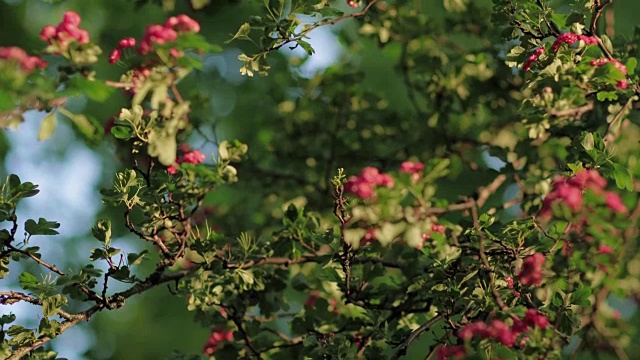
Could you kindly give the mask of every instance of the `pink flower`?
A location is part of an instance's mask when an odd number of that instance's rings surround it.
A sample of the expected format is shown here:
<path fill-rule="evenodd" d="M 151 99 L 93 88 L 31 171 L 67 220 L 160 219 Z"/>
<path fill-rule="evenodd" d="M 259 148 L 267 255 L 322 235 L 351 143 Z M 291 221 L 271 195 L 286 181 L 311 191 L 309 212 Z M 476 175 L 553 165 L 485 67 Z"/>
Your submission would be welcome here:
<path fill-rule="evenodd" d="M 177 173 L 177 169 L 176 165 L 172 164 L 173 165 L 169 165 L 166 170 L 168 174 L 173 175 L 175 175 Z"/>
<path fill-rule="evenodd" d="M 401 172 L 413 174 L 413 173 L 417 173 L 423 170 L 425 166 L 423 163 L 419 162 L 405 161 L 400 166 L 399 171 Z"/>
<path fill-rule="evenodd" d="M 381 174 L 377 168 L 373 167 L 365 167 L 359 176 L 351 176 L 345 184 L 345 191 L 355 194 L 359 197 L 365 199 L 373 197 L 375 186 L 383 186 L 389 188 L 394 187 L 394 179 L 387 174 Z"/>
<path fill-rule="evenodd" d="M 597 38 L 593 37 L 594 36 L 579 35 L 569 32 L 567 32 L 558 36 L 556 40 L 551 47 L 554 52 L 558 51 L 560 46 L 563 44 L 571 45 L 580 40 L 584 42 L 589 45 L 597 45 Z"/>
<path fill-rule="evenodd" d="M 167 28 L 171 28 L 177 31 L 184 32 L 189 32 L 198 33 L 200 30 L 200 26 L 198 22 L 191 18 L 184 14 L 180 15 L 171 17 L 165 22 L 164 26 Z"/>
<path fill-rule="evenodd" d="M 124 38 L 118 42 L 118 47 L 122 49 L 125 48 L 130 48 L 135 46 L 136 45 L 136 41 L 135 38 L 130 37 Z"/>
<path fill-rule="evenodd" d="M 505 277 L 504 280 L 506 281 L 509 288 L 513 288 L 514 284 L 514 282 L 513 278 L 509 277 Z"/>
<path fill-rule="evenodd" d="M 607 185 L 606 181 L 599 173 L 599 172 L 593 169 L 589 169 L 587 170 L 579 171 L 576 175 L 567 180 L 568 183 L 581 189 L 581 190 L 590 189 L 595 191 L 596 193 L 600 190 L 604 189 Z"/>
<path fill-rule="evenodd" d="M 206 160 L 206 156 L 201 152 L 197 150 L 193 150 L 184 154 L 182 158 L 182 162 L 194 164 L 202 163 Z"/>
<path fill-rule="evenodd" d="M 542 278 L 541 270 L 542 272 L 542 267 L 545 261 L 544 255 L 541 253 L 535 253 L 525 259 L 521 270 L 518 276 L 520 282 L 524 285 L 540 285 Z"/>
<path fill-rule="evenodd" d="M 79 26 L 81 22 L 81 18 L 80 15 L 75 12 L 71 11 L 68 11 L 64 13 L 63 18 L 63 22 L 66 23 L 77 26 Z"/>
<path fill-rule="evenodd" d="M 605 254 L 612 254 L 614 250 L 613 249 L 613 248 L 607 245 L 601 244 L 603 245 L 599 245 L 598 249 L 598 253 Z"/>
<path fill-rule="evenodd" d="M 620 197 L 617 193 L 611 192 L 607 192 L 605 195 L 605 200 L 607 207 L 608 207 L 613 211 L 617 213 L 621 213 L 622 214 L 627 213 L 628 209 L 626 207 L 622 202 L 621 198 Z"/>
<path fill-rule="evenodd" d="M 114 64 L 112 63 L 116 63 L 119 60 L 122 55 L 122 50 L 120 49 L 114 49 L 111 53 L 109 57 L 109 63 Z"/>
<path fill-rule="evenodd" d="M 389 188 L 392 188 L 395 184 L 395 183 L 394 179 L 390 176 L 386 174 L 381 174 L 378 179 L 378 182 L 375 184 L 377 185 Z"/>
<path fill-rule="evenodd" d="M 373 188 L 374 184 L 363 180 L 355 176 L 351 176 L 345 184 L 345 191 L 354 194 L 359 197 L 363 199 L 367 199 L 373 197 Z"/>
<path fill-rule="evenodd" d="M 49 42 L 51 38 L 55 37 L 57 33 L 57 31 L 55 27 L 51 25 L 47 25 L 41 30 L 40 34 L 40 38 L 44 41 Z"/>
<path fill-rule="evenodd" d="M 445 228 L 443 225 L 435 224 L 437 223 L 432 223 L 431 226 L 431 230 L 438 233 L 443 234 L 445 233 Z"/>
<path fill-rule="evenodd" d="M 465 357 L 466 353 L 465 347 L 461 345 L 454 345 L 456 346 L 448 345 L 444 345 L 439 348 L 437 354 L 437 360 L 459 359 L 463 359 Z"/>
<path fill-rule="evenodd" d="M 549 324 L 549 322 L 546 316 L 535 309 L 528 309 L 525 314 L 524 323 L 531 327 L 535 326 L 541 329 L 545 329 Z"/>
<path fill-rule="evenodd" d="M 227 331 L 219 329 L 214 329 L 206 344 L 204 345 L 203 352 L 205 355 L 210 356 L 214 354 L 217 349 L 218 345 L 223 342 L 228 342 L 233 340 L 233 331 Z"/>
<path fill-rule="evenodd" d="M 75 41 L 80 45 L 88 44 L 90 41 L 89 33 L 85 30 L 79 28 L 81 21 L 81 17 L 74 12 L 69 11 L 64 13 L 63 20 L 55 27 L 48 25 L 43 28 L 40 33 L 40 38 L 45 41 L 57 47 L 54 53 L 58 53 L 66 51 L 68 46 L 71 42 Z"/>
<path fill-rule="evenodd" d="M 517 334 L 512 331 L 509 325 L 504 322 L 505 321 L 493 319 L 490 325 L 491 331 L 491 336 L 499 341 L 504 345 L 508 347 L 512 347 L 516 342 Z"/>
<path fill-rule="evenodd" d="M 35 56 L 30 56 L 22 49 L 18 47 L 0 47 L 0 59 L 16 62 L 24 72 L 31 73 L 37 68 L 42 69 L 46 68 L 47 62 Z"/>
<path fill-rule="evenodd" d="M 464 340 L 470 340 L 474 337 L 478 337 L 483 338 L 489 337 L 491 333 L 490 328 L 483 322 L 479 321 L 465 325 L 464 327 L 459 330 L 457 336 Z"/>

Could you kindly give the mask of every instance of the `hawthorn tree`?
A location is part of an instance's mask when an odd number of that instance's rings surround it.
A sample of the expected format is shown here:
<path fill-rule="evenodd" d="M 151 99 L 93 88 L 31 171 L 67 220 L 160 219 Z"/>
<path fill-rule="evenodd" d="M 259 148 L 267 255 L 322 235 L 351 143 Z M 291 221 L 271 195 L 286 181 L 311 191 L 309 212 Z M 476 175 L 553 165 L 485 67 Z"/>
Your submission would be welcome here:
<path fill-rule="evenodd" d="M 100 193 L 105 209 L 94 224 L 84 224 L 93 250 L 82 259 L 53 258 L 39 249 L 38 242 L 56 242 L 60 224 L 52 219 L 19 217 L 19 204 L 40 191 L 24 174 L 9 174 L 0 186 L 0 276 L 9 290 L 0 292 L 0 359 L 56 359 L 49 343 L 75 326 L 126 308 L 136 296 L 169 284 L 169 290 L 145 300 L 151 308 L 165 297 L 177 297 L 211 335 L 197 351 L 170 354 L 171 358 L 265 359 L 324 358 L 548 359 L 553 358 L 632 357 L 637 325 L 621 317 L 610 298 L 637 300 L 640 295 L 638 177 L 640 173 L 637 56 L 640 33 L 614 37 L 614 11 L 626 11 L 611 0 L 382 1 L 274 0 L 261 2 L 137 1 L 131 3 L 108 1 L 103 9 L 114 29 L 90 34 L 82 6 L 48 5 L 62 13 L 39 31 L 39 47 L 0 46 L 0 126 L 19 130 L 25 114 L 42 114 L 38 140 L 47 141 L 59 122 L 70 123 L 87 146 L 110 157 L 117 169 Z M 327 68 L 310 76 L 299 70 L 310 59 L 339 49 L 313 47 L 309 39 L 318 28 L 334 29 L 344 55 Z M 11 312 L 11 306 L 23 301 L 41 309 L 35 328 Z M 211 64 L 235 51 L 233 76 Z M 124 9 L 152 14 L 116 28 Z M 238 21 L 210 22 L 234 12 Z M 297 48 L 306 55 L 289 56 Z M 73 105 L 79 97 L 86 106 Z"/>

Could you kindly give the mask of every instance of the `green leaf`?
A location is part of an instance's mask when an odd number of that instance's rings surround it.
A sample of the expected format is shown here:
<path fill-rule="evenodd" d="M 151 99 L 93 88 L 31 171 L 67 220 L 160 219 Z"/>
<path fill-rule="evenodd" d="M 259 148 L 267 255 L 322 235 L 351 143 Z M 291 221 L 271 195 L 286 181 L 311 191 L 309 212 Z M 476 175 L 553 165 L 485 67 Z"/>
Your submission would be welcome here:
<path fill-rule="evenodd" d="M 42 308 L 43 314 L 46 317 L 51 316 L 57 314 L 57 313 L 61 306 L 65 305 L 67 303 L 67 299 L 60 294 L 55 295 L 47 298 L 43 300 Z"/>
<path fill-rule="evenodd" d="M 594 136 L 592 133 L 587 133 L 584 137 L 581 144 L 582 144 L 586 151 L 587 150 L 593 150 L 594 148 L 595 143 Z"/>
<path fill-rule="evenodd" d="M 302 40 L 298 40 L 297 43 L 297 45 L 301 46 L 309 56 L 313 55 L 315 52 L 315 51 L 311 45 L 311 44 L 306 41 Z"/>
<path fill-rule="evenodd" d="M 95 238 L 99 241 L 105 244 L 105 246 L 109 246 L 111 239 L 111 224 L 110 220 L 100 219 L 92 229 L 92 233 Z"/>
<path fill-rule="evenodd" d="M 50 320 L 45 317 L 41 319 L 38 330 L 40 336 L 47 336 L 53 338 L 57 337 L 61 330 L 61 323 L 55 320 Z"/>
<path fill-rule="evenodd" d="M 633 188 L 633 179 L 631 174 L 629 170 L 625 167 L 619 164 L 615 163 L 613 165 L 613 176 L 616 182 L 616 186 L 621 189 L 626 189 L 632 192 Z"/>
<path fill-rule="evenodd" d="M 102 259 L 107 259 L 107 253 L 104 249 L 100 248 L 96 248 L 91 251 L 90 261 L 94 261 Z"/>
<path fill-rule="evenodd" d="M 67 90 L 63 92 L 64 95 L 69 96 L 85 96 L 92 100 L 99 102 L 105 102 L 113 92 L 114 89 L 99 81 L 90 80 L 82 76 L 75 76 L 69 80 Z"/>
<path fill-rule="evenodd" d="M 0 326 L 2 326 L 13 322 L 16 320 L 16 316 L 17 315 L 9 313 L 11 314 L 1 316 L 0 319 Z"/>
<path fill-rule="evenodd" d="M 227 44 L 234 40 L 238 39 L 239 40 L 249 40 L 251 39 L 248 37 L 248 33 L 249 35 L 251 29 L 251 25 L 248 23 L 244 23 L 239 29 L 233 37 L 229 40 L 225 42 Z"/>
<path fill-rule="evenodd" d="M 22 272 L 19 277 L 19 283 L 21 288 L 25 290 L 29 290 L 37 288 L 39 286 L 39 282 L 35 276 L 28 272 Z"/>
<path fill-rule="evenodd" d="M 37 137 L 38 141 L 42 141 L 48 139 L 54 132 L 56 128 L 57 122 L 55 112 L 52 111 L 44 117 L 41 123 Z"/>
<path fill-rule="evenodd" d="M 148 252 L 148 250 L 144 250 L 139 253 L 129 253 L 127 256 L 127 262 L 130 266 L 134 265 L 138 265 L 143 261 L 146 256 Z"/>
<path fill-rule="evenodd" d="M 111 132 L 116 138 L 125 140 L 129 139 L 133 137 L 133 130 L 130 128 L 126 126 L 115 126 L 111 128 Z"/>
<path fill-rule="evenodd" d="M 609 54 L 613 54 L 614 53 L 612 43 L 609 37 L 605 34 L 601 34 L 600 37 L 602 41 L 602 43 L 604 47 L 609 53 Z"/>
<path fill-rule="evenodd" d="M 633 74 L 634 73 L 637 66 L 637 59 L 634 57 L 630 57 L 627 61 L 625 65 L 629 74 Z"/>
<path fill-rule="evenodd" d="M 60 224 L 54 221 L 48 221 L 43 218 L 39 218 L 38 223 L 37 223 L 32 219 L 30 219 L 25 222 L 25 231 L 31 235 L 55 235 L 59 234 L 58 231 L 54 230 L 60 227 Z"/>
<path fill-rule="evenodd" d="M 570 303 L 576 305 L 585 307 L 586 306 L 590 306 L 591 302 L 589 298 L 591 294 L 591 290 L 588 286 L 583 286 L 572 293 L 571 292 L 570 299 Z"/>
<path fill-rule="evenodd" d="M 597 93 L 597 97 L 598 101 L 614 101 L 618 99 L 618 96 L 616 91 L 601 91 Z"/>

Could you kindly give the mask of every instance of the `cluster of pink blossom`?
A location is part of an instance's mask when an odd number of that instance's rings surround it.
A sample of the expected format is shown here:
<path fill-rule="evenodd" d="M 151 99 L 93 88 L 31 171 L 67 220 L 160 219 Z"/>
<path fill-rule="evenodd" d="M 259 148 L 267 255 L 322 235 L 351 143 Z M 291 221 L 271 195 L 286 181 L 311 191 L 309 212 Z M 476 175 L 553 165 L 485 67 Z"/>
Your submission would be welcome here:
<path fill-rule="evenodd" d="M 203 352 L 205 355 L 210 356 L 214 354 L 218 347 L 220 343 L 232 341 L 233 339 L 233 331 L 231 330 L 226 331 L 221 329 L 214 329 L 206 344 L 204 345 Z"/>
<path fill-rule="evenodd" d="M 145 55 L 149 53 L 153 50 L 154 45 L 163 45 L 169 42 L 175 41 L 181 33 L 197 33 L 201 30 L 198 22 L 186 15 L 182 14 L 183 15 L 173 16 L 166 20 L 163 25 L 153 24 L 148 26 L 137 50 L 140 54 Z M 109 62 L 114 63 L 119 60 L 123 53 L 123 49 L 135 47 L 137 41 L 131 37 L 122 39 L 119 43 L 117 48 L 112 51 L 109 57 Z M 171 56 L 178 58 L 184 55 L 178 50 L 173 47 L 170 51 Z"/>
<path fill-rule="evenodd" d="M 571 45 L 580 40 L 584 41 L 587 45 L 598 45 L 597 38 L 593 36 L 588 36 L 580 34 L 580 35 L 574 33 L 569 32 L 559 35 L 552 45 L 551 49 L 555 52 L 559 51 L 559 47 L 563 44 Z"/>
<path fill-rule="evenodd" d="M 23 71 L 29 73 L 33 72 L 36 68 L 42 69 L 46 68 L 47 62 L 36 56 L 30 56 L 22 49 L 18 47 L 0 47 L 0 59 L 10 61 L 17 63 Z"/>
<path fill-rule="evenodd" d="M 436 356 L 437 360 L 464 359 L 466 352 L 464 345 L 442 345 L 438 350 Z"/>
<path fill-rule="evenodd" d="M 425 167 L 424 163 L 419 162 L 405 161 L 400 166 L 399 171 L 401 172 L 410 174 L 411 176 L 412 181 L 415 183 L 419 180 Z"/>
<path fill-rule="evenodd" d="M 518 278 L 523 285 L 539 285 L 542 280 L 542 268 L 545 262 L 545 258 L 543 254 L 539 252 L 525 258 L 520 272 L 518 275 Z"/>
<path fill-rule="evenodd" d="M 183 153 L 182 156 L 176 159 L 176 163 L 168 166 L 166 172 L 172 175 L 176 174 L 179 164 L 184 163 L 198 164 L 203 162 L 206 160 L 206 156 L 201 152 L 197 150 L 191 150 L 187 144 L 182 144 L 180 147 L 181 152 Z"/>
<path fill-rule="evenodd" d="M 530 70 L 533 63 L 538 60 L 539 55 L 543 54 L 546 50 L 542 47 L 535 49 L 533 54 L 530 55 L 524 63 L 523 66 L 523 71 L 527 72 L 528 71 Z"/>
<path fill-rule="evenodd" d="M 552 217 L 552 204 L 559 202 L 566 204 L 575 214 L 582 209 L 583 199 L 583 191 L 588 189 L 598 194 L 603 194 L 606 205 L 613 211 L 617 213 L 626 213 L 627 209 L 624 205 L 619 195 L 613 192 L 605 192 L 604 189 L 607 185 L 606 181 L 595 169 L 579 171 L 575 176 L 569 178 L 561 176 L 556 177 L 552 186 L 552 190 L 544 200 L 540 213 L 542 217 Z"/>
<path fill-rule="evenodd" d="M 63 21 L 55 27 L 51 25 L 48 25 L 43 28 L 40 33 L 40 38 L 52 45 L 56 46 L 55 54 L 56 53 L 66 52 L 70 44 L 75 41 L 80 45 L 88 44 L 90 42 L 89 33 L 85 30 L 79 28 L 81 21 L 80 15 L 71 11 L 64 12 Z"/>
<path fill-rule="evenodd" d="M 475 337 L 483 339 L 494 339 L 508 347 L 515 345 L 518 336 L 530 328 L 537 327 L 544 330 L 549 324 L 549 322 L 545 315 L 539 312 L 535 309 L 528 309 L 523 319 L 514 318 L 512 326 L 501 320 L 495 319 L 488 323 L 480 321 L 468 324 L 458 331 L 458 337 L 467 341 Z"/>
<path fill-rule="evenodd" d="M 374 190 L 376 186 L 381 186 L 389 188 L 393 187 L 395 183 L 393 179 L 389 175 L 380 173 L 378 169 L 374 167 L 365 167 L 359 176 L 351 176 L 345 184 L 345 191 L 354 194 L 363 199 L 368 199 L 374 197 Z"/>
<path fill-rule="evenodd" d="M 598 58 L 600 59 L 595 59 L 590 62 L 590 66 L 595 67 L 600 67 L 608 63 L 612 63 L 615 68 L 619 70 L 625 77 L 628 73 L 626 66 L 616 59 L 602 58 Z M 621 89 L 627 89 L 628 85 L 627 80 L 621 80 L 617 82 L 617 87 Z"/>
<path fill-rule="evenodd" d="M 114 63 L 118 61 L 122 55 L 123 54 L 123 50 L 127 48 L 131 48 L 135 47 L 136 43 L 136 42 L 135 38 L 129 37 L 120 40 L 117 48 L 112 51 L 109 57 L 109 63 Z"/>
<path fill-rule="evenodd" d="M 146 32 L 140 44 L 139 51 L 143 55 L 148 53 L 153 50 L 153 45 L 163 45 L 168 42 L 175 41 L 180 33 L 185 33 L 189 32 L 196 33 L 200 32 L 200 26 L 198 22 L 186 15 L 182 14 L 183 15 L 173 16 L 166 20 L 165 24 L 161 25 L 154 24 L 147 27 Z M 175 56 L 175 52 L 171 54 Z"/>

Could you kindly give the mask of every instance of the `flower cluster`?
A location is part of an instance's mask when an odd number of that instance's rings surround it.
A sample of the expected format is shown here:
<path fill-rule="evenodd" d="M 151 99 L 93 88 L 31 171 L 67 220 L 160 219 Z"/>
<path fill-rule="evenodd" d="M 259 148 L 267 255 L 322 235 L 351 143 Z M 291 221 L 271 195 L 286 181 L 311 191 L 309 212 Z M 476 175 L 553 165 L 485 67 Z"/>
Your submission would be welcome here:
<path fill-rule="evenodd" d="M 542 268 L 545 262 L 545 258 L 543 254 L 538 252 L 524 259 L 523 265 L 519 274 L 518 275 L 520 282 L 524 285 L 539 285 L 542 280 Z"/>
<path fill-rule="evenodd" d="M 590 62 L 590 66 L 595 67 L 600 67 L 608 63 L 610 63 L 624 75 L 626 76 L 628 73 L 626 66 L 616 59 L 602 58 L 598 58 L 600 59 L 595 59 Z M 626 80 L 621 80 L 617 82 L 617 87 L 621 89 L 625 89 L 629 86 Z"/>
<path fill-rule="evenodd" d="M 38 57 L 34 56 L 30 56 L 22 49 L 18 47 L 0 47 L 0 59 L 16 62 L 20 67 L 24 71 L 28 73 L 33 72 L 36 68 L 43 69 L 47 67 L 47 62 Z"/>
<path fill-rule="evenodd" d="M 154 24 L 147 27 L 146 32 L 141 41 L 138 51 L 144 55 L 152 51 L 154 45 L 163 45 L 168 42 L 175 41 L 178 37 L 179 33 L 189 33 L 187 32 L 198 33 L 200 30 L 200 24 L 186 15 L 182 14 L 177 16 L 170 17 L 163 25 Z M 173 51 L 171 55 L 176 56 L 177 52 Z"/>
<path fill-rule="evenodd" d="M 374 197 L 374 190 L 376 186 L 381 186 L 389 188 L 393 187 L 395 183 L 393 179 L 389 175 L 380 173 L 378 169 L 374 167 L 365 167 L 359 176 L 351 176 L 345 184 L 345 191 L 354 194 L 363 199 L 368 199 Z"/>
<path fill-rule="evenodd" d="M 88 44 L 90 42 L 89 33 L 85 30 L 79 28 L 81 21 L 80 15 L 71 11 L 64 12 L 63 21 L 55 27 L 51 25 L 48 25 L 43 28 L 40 33 L 40 38 L 52 45 L 50 52 L 57 54 L 67 51 L 69 46 L 72 42 L 76 42 L 80 45 Z"/>
<path fill-rule="evenodd" d="M 464 359 L 466 354 L 465 347 L 461 345 L 443 345 L 438 349 L 437 356 L 437 360 L 458 359 Z"/>
<path fill-rule="evenodd" d="M 191 150 L 188 145 L 184 144 L 181 146 L 181 150 L 183 153 L 182 157 L 176 158 L 176 163 L 168 166 L 167 169 L 167 173 L 173 175 L 177 173 L 178 165 L 182 163 L 186 163 L 197 164 L 204 162 L 206 160 L 206 156 L 201 152 L 197 150 Z"/>
<path fill-rule="evenodd" d="M 203 352 L 205 355 L 210 356 L 214 354 L 218 347 L 220 343 L 232 341 L 233 339 L 233 331 L 231 330 L 226 331 L 219 329 L 214 329 L 206 344 L 204 345 Z"/>
<path fill-rule="evenodd" d="M 411 178 L 414 183 L 418 181 L 421 176 L 421 172 L 424 170 L 425 166 L 423 163 L 419 162 L 405 161 L 400 166 L 399 171 L 405 173 L 411 174 Z"/>
<path fill-rule="evenodd" d="M 135 38 L 129 37 L 128 37 L 121 40 L 120 41 L 117 48 L 112 51 L 109 57 L 109 63 L 114 63 L 118 61 L 122 55 L 124 49 L 129 48 L 135 47 L 136 43 L 136 42 Z"/>
<path fill-rule="evenodd" d="M 551 217 L 552 213 L 552 205 L 559 202 L 565 204 L 570 208 L 572 212 L 576 213 L 582 209 L 583 199 L 583 191 L 588 189 L 597 194 L 603 194 L 606 205 L 613 211 L 617 213 L 626 213 L 627 209 L 618 195 L 613 192 L 604 192 L 604 188 L 608 185 L 606 181 L 595 169 L 579 171 L 575 176 L 568 178 L 560 176 L 555 179 L 552 186 L 552 190 L 544 199 L 540 213 L 541 217 Z"/>
<path fill-rule="evenodd" d="M 539 55 L 543 54 L 546 50 L 542 47 L 534 50 L 534 53 L 527 58 L 523 65 L 523 69 L 525 72 L 529 71 L 533 63 L 538 60 Z"/>
<path fill-rule="evenodd" d="M 549 322 L 545 315 L 540 313 L 535 309 L 528 309 L 523 319 L 514 318 L 512 327 L 503 320 L 494 319 L 488 324 L 484 322 L 480 321 L 468 324 L 458 331 L 458 337 L 466 341 L 473 339 L 475 337 L 483 339 L 493 339 L 498 341 L 508 347 L 512 347 L 516 342 L 518 336 L 530 328 L 537 327 L 544 330 L 549 324 Z"/>
<path fill-rule="evenodd" d="M 580 40 L 584 42 L 589 45 L 598 45 L 597 38 L 593 36 L 588 36 L 580 34 L 580 35 L 569 32 L 559 35 L 552 45 L 551 49 L 555 52 L 559 51 L 559 47 L 563 44 L 571 45 Z"/>

